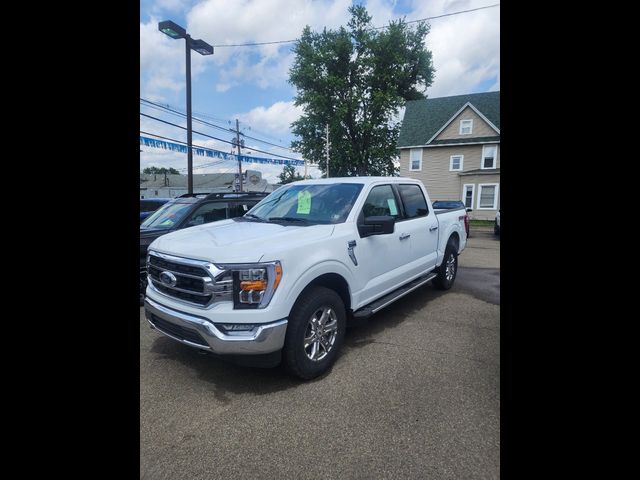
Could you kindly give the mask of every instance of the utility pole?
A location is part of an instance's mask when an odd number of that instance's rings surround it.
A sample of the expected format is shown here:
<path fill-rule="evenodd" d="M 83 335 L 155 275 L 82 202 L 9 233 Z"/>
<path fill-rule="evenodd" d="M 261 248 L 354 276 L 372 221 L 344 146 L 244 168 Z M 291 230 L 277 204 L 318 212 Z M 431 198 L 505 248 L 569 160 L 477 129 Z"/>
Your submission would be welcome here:
<path fill-rule="evenodd" d="M 326 178 L 329 178 L 329 145 L 330 147 L 329 140 L 329 126 L 330 125 L 326 124 Z"/>
<path fill-rule="evenodd" d="M 236 119 L 236 140 L 238 152 L 238 182 L 239 188 L 238 186 L 238 191 L 241 192 L 243 191 L 242 178 L 242 167 L 240 155 L 241 155 L 241 147 L 239 133 L 239 121 L 240 120 Z"/>
<path fill-rule="evenodd" d="M 188 190 L 188 194 L 193 194 L 193 162 L 192 139 L 192 103 L 191 80 L 191 38 L 188 34 L 185 36 L 186 60 L 186 87 L 187 131 L 187 146 Z"/>
<path fill-rule="evenodd" d="M 307 160 L 305 157 L 304 162 L 304 168 L 305 166 L 304 175 L 304 179 L 307 179 Z"/>

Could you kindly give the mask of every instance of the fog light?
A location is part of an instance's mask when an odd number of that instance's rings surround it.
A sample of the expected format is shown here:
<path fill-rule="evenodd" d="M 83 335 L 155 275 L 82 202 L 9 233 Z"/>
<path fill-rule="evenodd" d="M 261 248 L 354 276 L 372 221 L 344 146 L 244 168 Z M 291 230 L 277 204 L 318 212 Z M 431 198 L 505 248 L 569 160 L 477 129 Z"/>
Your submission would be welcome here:
<path fill-rule="evenodd" d="M 216 324 L 216 326 L 220 328 L 224 333 L 243 332 L 249 332 L 253 330 L 257 326 L 254 324 Z"/>

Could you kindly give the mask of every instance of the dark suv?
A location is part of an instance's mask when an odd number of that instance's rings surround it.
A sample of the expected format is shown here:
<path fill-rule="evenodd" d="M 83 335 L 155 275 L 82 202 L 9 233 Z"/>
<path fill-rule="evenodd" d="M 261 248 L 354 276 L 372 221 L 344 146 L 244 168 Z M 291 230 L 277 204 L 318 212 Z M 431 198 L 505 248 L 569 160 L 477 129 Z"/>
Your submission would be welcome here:
<path fill-rule="evenodd" d="M 184 228 L 240 216 L 244 214 L 256 204 L 268 195 L 268 193 L 248 192 L 232 193 L 186 194 L 169 201 L 142 222 L 140 226 L 140 301 L 143 301 L 147 281 L 146 262 L 147 248 L 155 239 L 165 234 Z"/>

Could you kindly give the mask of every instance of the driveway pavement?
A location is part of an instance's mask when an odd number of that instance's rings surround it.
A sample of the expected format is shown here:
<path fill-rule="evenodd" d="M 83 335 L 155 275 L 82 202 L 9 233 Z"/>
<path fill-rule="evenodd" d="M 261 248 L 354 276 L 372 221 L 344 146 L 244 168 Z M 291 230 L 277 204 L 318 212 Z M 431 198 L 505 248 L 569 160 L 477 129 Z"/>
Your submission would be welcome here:
<path fill-rule="evenodd" d="M 455 286 L 445 293 L 426 285 L 375 315 L 366 325 L 348 330 L 342 354 L 329 374 L 308 383 L 292 379 L 281 369 L 250 369 L 222 362 L 177 343 L 150 329 L 140 308 L 140 477 L 150 479 L 275 478 L 470 478 L 499 478 L 500 393 L 499 240 L 477 233 L 460 259 L 460 267 Z"/>

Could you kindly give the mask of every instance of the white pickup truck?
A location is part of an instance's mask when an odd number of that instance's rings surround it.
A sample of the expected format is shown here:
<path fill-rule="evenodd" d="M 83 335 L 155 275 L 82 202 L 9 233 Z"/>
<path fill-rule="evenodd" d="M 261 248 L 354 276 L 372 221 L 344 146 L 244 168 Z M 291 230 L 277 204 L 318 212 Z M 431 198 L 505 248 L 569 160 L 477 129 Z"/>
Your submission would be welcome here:
<path fill-rule="evenodd" d="M 458 256 L 466 246 L 465 208 L 434 212 L 426 188 L 417 180 L 399 177 L 350 177 L 300 181 L 279 188 L 248 211 L 244 216 L 180 230 L 157 238 L 148 248 L 148 283 L 145 302 L 145 315 L 152 328 L 184 344 L 215 354 L 264 366 L 274 366 L 282 361 L 291 373 L 306 380 L 315 377 L 326 371 L 335 361 L 343 342 L 347 322 L 373 314 L 429 281 L 441 289 L 450 289 L 456 277 Z"/>

